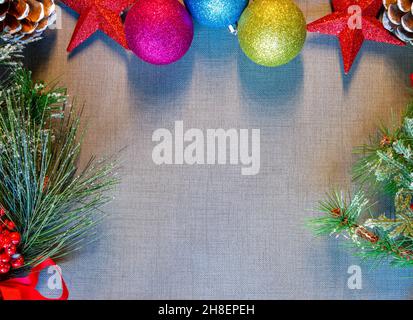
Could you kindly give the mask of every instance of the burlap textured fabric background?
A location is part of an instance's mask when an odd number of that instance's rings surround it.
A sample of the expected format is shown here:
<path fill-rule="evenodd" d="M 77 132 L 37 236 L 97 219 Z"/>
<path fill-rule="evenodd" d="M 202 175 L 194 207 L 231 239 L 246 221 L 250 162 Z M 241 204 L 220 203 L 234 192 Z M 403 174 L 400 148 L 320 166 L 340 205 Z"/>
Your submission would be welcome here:
<path fill-rule="evenodd" d="M 233 299 L 384 298 L 411 298 L 413 290 L 412 272 L 383 266 L 372 270 L 340 247 L 335 239 L 315 239 L 303 225 L 305 217 L 316 214 L 310 210 L 332 185 L 347 186 L 350 182 L 349 169 L 353 161 L 352 148 L 366 141 L 379 119 L 389 119 L 392 110 L 401 111 L 409 100 L 407 92 L 409 73 L 413 71 L 413 50 L 366 42 L 349 76 L 343 76 L 338 42 L 333 37 L 310 35 L 301 56 L 283 68 L 271 69 L 256 66 L 241 53 L 235 37 L 224 31 L 211 30 L 197 26 L 193 46 L 185 58 L 174 65 L 157 67 L 145 64 L 101 34 L 97 34 L 73 54 L 68 56 L 65 50 L 76 22 L 77 16 L 65 9 L 63 13 L 63 29 L 47 33 L 46 39 L 30 47 L 28 62 L 37 78 L 60 81 L 84 108 L 89 129 L 83 152 L 84 161 L 92 154 L 109 155 L 127 147 L 120 155 L 122 183 L 115 195 L 116 199 L 105 209 L 113 214 L 101 229 L 101 240 L 60 265 L 74 299 L 192 299 Z M 185 128 L 261 128 L 261 170 L 259 175 L 251 177 L 241 176 L 239 166 L 175 166 L 157 167 L 152 161 L 152 132 L 159 128 L 173 129 L 175 120 L 183 120 Z M 309 22 L 330 12 L 328 0 L 297 1 Z M 361 265 L 363 273 L 363 290 L 349 290 L 347 268 L 352 265 Z"/>

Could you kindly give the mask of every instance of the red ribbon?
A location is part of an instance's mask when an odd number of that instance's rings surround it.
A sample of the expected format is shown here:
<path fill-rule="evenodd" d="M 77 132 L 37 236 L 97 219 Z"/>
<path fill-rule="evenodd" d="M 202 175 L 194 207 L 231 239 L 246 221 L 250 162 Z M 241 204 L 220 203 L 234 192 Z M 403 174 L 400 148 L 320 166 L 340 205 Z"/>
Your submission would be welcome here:
<path fill-rule="evenodd" d="M 52 266 L 56 266 L 56 263 L 51 259 L 47 259 L 37 266 L 33 268 L 28 276 L 21 278 L 16 278 L 1 282 L 0 283 L 0 299 L 9 300 L 67 300 L 69 295 L 68 289 L 58 268 L 57 269 L 61 278 L 62 284 L 62 295 L 58 298 L 48 298 L 43 296 L 36 288 L 39 278 L 40 272 L 46 268 Z"/>

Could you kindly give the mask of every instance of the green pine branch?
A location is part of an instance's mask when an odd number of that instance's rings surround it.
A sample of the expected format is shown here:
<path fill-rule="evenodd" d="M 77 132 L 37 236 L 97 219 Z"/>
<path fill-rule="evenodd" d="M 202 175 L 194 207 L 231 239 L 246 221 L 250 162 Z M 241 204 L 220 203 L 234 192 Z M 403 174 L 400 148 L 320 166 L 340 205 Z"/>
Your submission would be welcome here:
<path fill-rule="evenodd" d="M 356 149 L 359 159 L 353 168 L 354 181 L 363 189 L 368 189 L 370 194 L 380 195 L 386 193 L 394 198 L 394 212 L 373 214 L 369 199 L 361 189 L 352 196 L 345 196 L 337 192 L 332 192 L 325 201 L 321 201 L 317 210 L 324 215 L 317 218 L 311 219 L 309 223 L 316 235 L 340 234 L 345 235 L 350 239 L 349 244 L 355 248 L 358 255 L 364 259 L 374 259 L 379 262 L 388 261 L 392 264 L 400 266 L 413 266 L 413 213 L 412 209 L 413 187 L 413 104 L 410 104 L 403 116 L 402 124 L 388 127 L 382 125 L 375 136 L 370 139 L 370 143 Z M 366 220 L 362 219 L 366 215 L 371 216 Z"/>
<path fill-rule="evenodd" d="M 77 250 L 96 237 L 96 227 L 105 215 L 100 208 L 112 199 L 107 193 L 119 182 L 115 176 L 116 162 L 110 159 L 99 161 L 92 158 L 83 169 L 78 165 L 84 133 L 80 128 L 80 113 L 68 103 L 65 89 L 60 87 L 49 87 L 42 83 L 33 80 L 30 72 L 17 65 L 2 87 L 0 94 L 0 204 L 7 210 L 7 217 L 15 223 L 22 236 L 22 240 L 19 250 L 25 258 L 25 268 L 30 268 L 48 258 L 60 258 Z"/>
<path fill-rule="evenodd" d="M 368 260 L 374 259 L 381 262 L 385 260 L 395 265 L 408 266 L 413 266 L 413 239 L 408 235 L 399 234 L 396 236 L 390 236 L 388 231 L 378 222 L 385 222 L 382 220 L 369 219 L 367 223 L 361 224 L 360 219 L 365 215 L 372 215 L 371 209 L 372 207 L 363 190 L 359 190 L 351 197 L 338 192 L 333 192 L 327 195 L 326 200 L 321 201 L 317 210 L 324 215 L 320 217 L 310 219 L 308 224 L 317 236 L 326 235 L 342 236 L 350 240 L 349 245 L 355 249 L 355 253 L 363 259 Z M 394 221 L 390 219 L 386 218 L 386 222 L 390 224 Z"/>

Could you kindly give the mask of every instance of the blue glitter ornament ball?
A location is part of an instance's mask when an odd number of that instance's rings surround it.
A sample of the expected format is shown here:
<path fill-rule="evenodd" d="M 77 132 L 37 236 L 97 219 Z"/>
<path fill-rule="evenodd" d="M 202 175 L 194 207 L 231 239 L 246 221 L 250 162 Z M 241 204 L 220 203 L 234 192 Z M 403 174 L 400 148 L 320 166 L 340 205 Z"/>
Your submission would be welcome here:
<path fill-rule="evenodd" d="M 190 12 L 194 20 L 201 24 L 206 26 L 215 28 L 228 27 L 228 26 L 236 23 L 244 10 L 248 4 L 249 0 L 184 0 L 185 4 L 187 8 Z"/>

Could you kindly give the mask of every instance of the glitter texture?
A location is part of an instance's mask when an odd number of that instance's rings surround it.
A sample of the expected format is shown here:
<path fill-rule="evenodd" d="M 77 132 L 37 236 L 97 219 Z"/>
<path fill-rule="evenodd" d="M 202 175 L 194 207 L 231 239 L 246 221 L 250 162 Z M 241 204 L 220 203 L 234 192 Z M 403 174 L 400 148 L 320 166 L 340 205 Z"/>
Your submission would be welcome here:
<path fill-rule="evenodd" d="M 232 24 L 235 24 L 238 20 L 248 3 L 248 0 L 184 0 L 185 4 L 188 9 L 193 17 L 195 21 L 203 25 L 214 28 L 227 27 Z"/>
<path fill-rule="evenodd" d="M 333 0 L 333 7 L 335 12 L 309 24 L 306 29 L 311 32 L 315 32 L 337 36 L 340 43 L 342 54 L 345 73 L 347 74 L 350 70 L 356 57 L 362 46 L 364 40 L 368 40 L 402 46 L 406 44 L 399 40 L 388 32 L 376 17 L 382 7 L 382 0 Z M 361 9 L 361 23 L 358 27 L 355 23 L 355 11 L 348 8 L 351 6 L 356 6 Z"/>
<path fill-rule="evenodd" d="M 183 57 L 190 47 L 194 34 L 192 18 L 182 4 L 176 0 L 139 0 L 131 9 L 128 13 L 125 23 L 126 38 L 130 48 L 138 57 L 147 62 L 153 64 L 160 65 L 173 63 Z"/>
<path fill-rule="evenodd" d="M 123 11 L 134 3 L 137 0 L 62 0 L 63 3 L 77 12 L 80 16 L 69 45 L 67 49 L 70 52 L 80 45 L 94 33 L 99 30 L 101 30 L 125 48 L 128 48 L 122 21 L 120 16 Z"/>
<path fill-rule="evenodd" d="M 301 11 L 292 0 L 258 0 L 253 2 L 246 8 L 241 17 L 238 24 L 238 36 L 240 45 L 245 54 L 253 61 L 258 64 L 270 67 L 280 66 L 289 62 L 299 54 L 303 47 L 306 37 L 306 24 L 304 16 Z"/>

